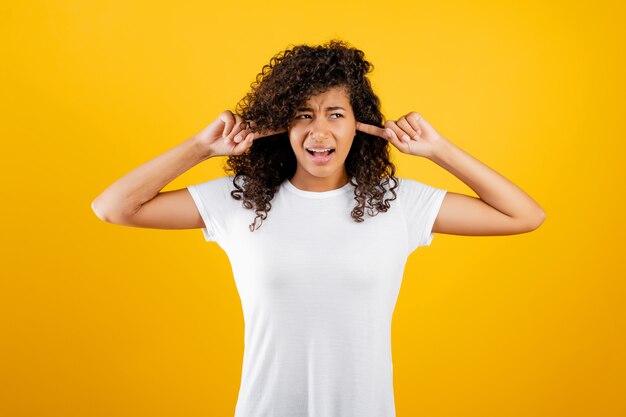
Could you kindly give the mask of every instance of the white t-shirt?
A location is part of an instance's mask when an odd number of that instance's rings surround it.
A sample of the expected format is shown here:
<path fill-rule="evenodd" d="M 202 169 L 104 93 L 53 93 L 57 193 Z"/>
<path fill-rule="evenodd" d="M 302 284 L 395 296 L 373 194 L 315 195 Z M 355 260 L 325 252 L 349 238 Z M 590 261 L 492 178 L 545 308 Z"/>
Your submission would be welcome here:
<path fill-rule="evenodd" d="M 399 178 L 396 200 L 390 201 L 390 209 L 371 218 L 365 209 L 364 222 L 356 223 L 349 214 L 355 205 L 354 187 L 349 183 L 338 189 L 322 192 L 305 191 L 297 188 L 287 179 L 283 182 L 271 201 L 271 209 L 259 229 L 251 232 L 249 227 L 255 216 L 254 210 L 243 208 L 242 201 L 231 198 L 233 176 L 226 176 L 187 187 L 207 227 L 201 229 L 207 241 L 215 241 L 228 255 L 241 301 L 245 324 L 243 366 L 235 417 L 395 417 L 391 347 L 391 321 L 408 255 L 420 246 L 429 246 L 433 238 L 432 227 L 444 197 L 447 191 L 409 179 Z"/>

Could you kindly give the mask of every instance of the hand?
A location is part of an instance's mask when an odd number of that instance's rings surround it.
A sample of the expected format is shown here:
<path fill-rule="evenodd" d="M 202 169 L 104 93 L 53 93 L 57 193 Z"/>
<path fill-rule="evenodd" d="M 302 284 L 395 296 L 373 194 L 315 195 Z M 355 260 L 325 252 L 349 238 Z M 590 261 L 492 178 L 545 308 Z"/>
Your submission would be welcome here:
<path fill-rule="evenodd" d="M 411 112 L 396 121 L 390 120 L 386 121 L 383 128 L 359 122 L 355 125 L 357 130 L 386 139 L 396 147 L 400 152 L 412 155 L 425 157 L 430 159 L 434 155 L 436 146 L 445 140 L 421 115 L 415 112 Z"/>
<path fill-rule="evenodd" d="M 255 126 L 252 122 L 248 123 L 239 114 L 233 114 L 230 110 L 226 110 L 218 116 L 219 117 L 203 130 L 195 135 L 196 139 L 210 157 L 219 156 L 241 155 L 251 146 L 253 141 L 260 138 L 288 131 L 286 128 L 278 131 L 252 132 L 250 128 Z"/>

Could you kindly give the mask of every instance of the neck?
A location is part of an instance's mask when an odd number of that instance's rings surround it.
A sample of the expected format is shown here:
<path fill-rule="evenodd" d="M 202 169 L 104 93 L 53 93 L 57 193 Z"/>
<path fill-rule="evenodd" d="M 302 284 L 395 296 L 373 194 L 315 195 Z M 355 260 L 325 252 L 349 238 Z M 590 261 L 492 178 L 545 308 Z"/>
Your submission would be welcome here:
<path fill-rule="evenodd" d="M 340 188 L 349 182 L 349 178 L 345 170 L 337 173 L 339 174 L 326 177 L 316 177 L 309 174 L 305 175 L 301 174 L 297 171 L 295 175 L 289 180 L 293 185 L 298 188 L 305 191 L 320 192 L 329 191 Z"/>

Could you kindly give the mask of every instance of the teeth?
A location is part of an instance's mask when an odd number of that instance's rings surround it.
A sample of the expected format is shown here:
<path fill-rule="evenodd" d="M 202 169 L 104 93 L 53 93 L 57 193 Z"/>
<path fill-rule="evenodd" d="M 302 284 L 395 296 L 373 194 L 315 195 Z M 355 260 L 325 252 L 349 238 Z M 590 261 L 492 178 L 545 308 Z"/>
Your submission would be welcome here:
<path fill-rule="evenodd" d="M 309 149 L 310 151 L 315 152 L 326 152 L 332 150 L 330 149 Z"/>

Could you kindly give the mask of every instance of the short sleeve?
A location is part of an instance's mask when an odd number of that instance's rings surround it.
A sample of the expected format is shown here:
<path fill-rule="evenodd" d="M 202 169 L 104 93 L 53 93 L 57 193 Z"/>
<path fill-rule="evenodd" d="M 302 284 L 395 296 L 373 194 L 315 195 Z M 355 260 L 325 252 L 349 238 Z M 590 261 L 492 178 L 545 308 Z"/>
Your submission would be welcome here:
<path fill-rule="evenodd" d="M 400 184 L 397 192 L 405 218 L 408 235 L 409 254 L 421 246 L 430 246 L 434 236 L 432 229 L 447 190 L 441 189 L 407 178 L 399 178 Z"/>
<path fill-rule="evenodd" d="M 218 241 L 226 234 L 229 213 L 232 213 L 232 197 L 230 193 L 232 182 L 232 176 L 227 176 L 188 186 L 187 188 L 206 226 L 201 229 L 206 241 Z"/>

